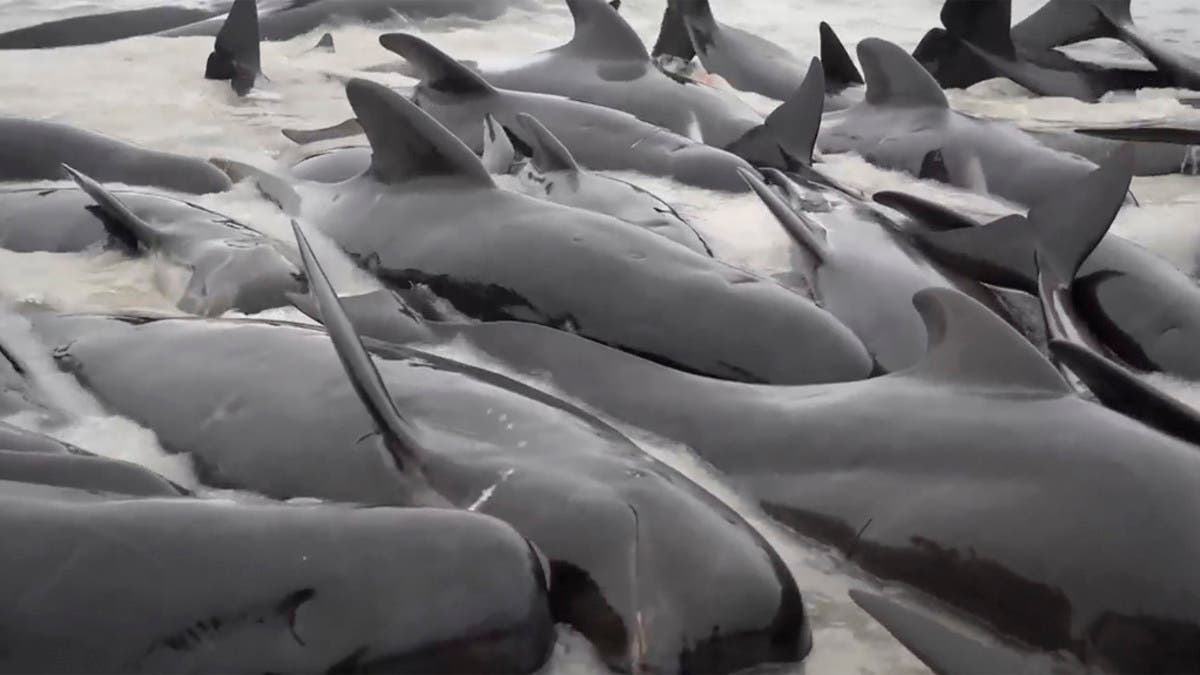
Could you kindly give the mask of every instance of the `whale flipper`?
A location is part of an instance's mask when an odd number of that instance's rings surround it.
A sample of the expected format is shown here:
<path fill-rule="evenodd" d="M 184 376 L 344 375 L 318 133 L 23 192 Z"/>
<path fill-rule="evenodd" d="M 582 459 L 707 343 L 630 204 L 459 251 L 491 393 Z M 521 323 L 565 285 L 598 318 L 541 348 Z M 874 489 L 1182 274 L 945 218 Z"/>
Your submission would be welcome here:
<path fill-rule="evenodd" d="M 854 602 L 876 620 L 935 673 L 939 675 L 984 675 L 988 673 L 1006 673 L 1013 674 L 1037 672 L 1027 659 L 1014 650 L 998 645 L 990 645 L 966 635 L 921 611 L 911 609 L 881 595 L 852 589 L 849 593 Z"/>
<path fill-rule="evenodd" d="M 293 219 L 292 226 L 306 275 L 310 282 L 310 292 L 316 300 L 322 319 L 339 358 L 357 394 L 375 422 L 377 429 L 384 438 L 384 445 L 400 473 L 407 475 L 419 473 L 421 457 L 424 452 L 416 430 L 400 413 L 388 392 L 386 386 L 354 327 L 346 315 L 328 278 L 324 272 L 298 222 Z"/>
<path fill-rule="evenodd" d="M 962 292 L 948 288 L 930 287 L 914 294 L 913 303 L 925 325 L 927 333 L 927 352 L 918 363 L 896 375 L 939 382 L 1009 388 L 1066 394 L 1072 391 L 1052 364 L 1021 334 L 991 310 Z"/>
<path fill-rule="evenodd" d="M 775 192 L 753 172 L 738 168 L 739 175 L 759 198 L 794 242 L 810 254 L 818 264 L 826 262 L 829 256 L 829 249 L 824 229 L 809 220 L 790 206 Z"/>
<path fill-rule="evenodd" d="M 531 160 L 536 169 L 543 172 L 557 171 L 578 174 L 581 169 L 569 150 L 539 121 L 534 117 L 526 113 L 517 113 L 517 121 L 521 129 L 525 133 L 521 139 L 532 149 Z"/>
<path fill-rule="evenodd" d="M 827 90 L 839 91 L 851 85 L 860 85 L 865 84 L 862 75 L 851 58 L 843 43 L 829 24 L 823 21 L 819 24 L 820 38 L 820 60 L 822 64 Z"/>
<path fill-rule="evenodd" d="M 256 0 L 235 0 L 226 21 L 216 36 L 214 47 L 208 58 L 205 75 L 209 79 L 230 80 L 233 88 L 240 97 L 248 93 L 261 73 L 260 38 Z"/>
<path fill-rule="evenodd" d="M 382 288 L 367 293 L 339 298 L 342 309 L 351 320 L 358 334 L 395 344 L 431 343 L 435 337 L 421 316 L 395 291 Z M 310 294 L 287 293 L 287 297 L 292 306 L 315 321 L 321 322 L 320 306 Z"/>
<path fill-rule="evenodd" d="M 1082 343 L 1054 338 L 1048 344 L 1054 359 L 1072 371 L 1104 405 L 1129 417 L 1194 445 L 1200 445 L 1200 416 L 1195 409 L 1140 379 L 1115 362 Z"/>
<path fill-rule="evenodd" d="M 924 106 L 948 109 L 949 105 L 942 89 L 934 78 L 911 56 L 895 44 L 876 38 L 867 38 L 860 42 L 857 49 L 866 82 L 866 100 L 869 104 L 883 106 Z"/>
<path fill-rule="evenodd" d="M 301 207 L 302 199 L 300 195 L 287 180 L 257 167 L 234 160 L 222 158 L 211 158 L 210 162 L 219 168 L 235 183 L 245 180 L 252 180 L 262 196 L 275 204 L 285 213 L 294 215 L 299 213 Z"/>
<path fill-rule="evenodd" d="M 904 213 L 922 225 L 925 229 L 933 231 L 945 231 L 976 227 L 981 225 L 969 218 L 940 204 L 910 194 L 892 191 L 883 191 L 873 194 L 873 200 L 882 205 Z"/>
<path fill-rule="evenodd" d="M 371 174 L 382 183 L 397 184 L 429 176 L 451 176 L 477 186 L 494 187 L 495 184 L 478 157 L 452 133 L 406 98 L 377 83 L 362 79 L 353 79 L 346 86 L 347 96 L 372 148 Z M 428 48 L 463 73 L 471 73 L 468 82 L 482 79 L 430 47 Z M 422 44 L 428 44 L 410 36 L 401 36 Z"/>
<path fill-rule="evenodd" d="M 159 244 L 159 236 L 155 229 L 135 214 L 118 198 L 92 178 L 63 163 L 63 169 L 69 176 L 99 207 L 106 217 L 104 220 L 106 227 L 118 230 L 115 234 L 122 240 L 136 242 L 143 248 L 153 248 Z"/>
<path fill-rule="evenodd" d="M 603 0 L 566 0 L 574 22 L 574 35 L 569 42 L 552 51 L 567 52 L 580 57 L 602 60 L 628 60 L 649 61 L 650 57 L 642 40 L 633 29 L 618 13 L 616 9 Z"/>
<path fill-rule="evenodd" d="M 824 109 L 825 79 L 819 59 L 813 58 L 804 80 L 794 94 L 775 109 L 760 126 L 753 128 L 725 149 L 757 166 L 768 166 L 793 170 L 811 165 Z"/>
<path fill-rule="evenodd" d="M 351 118 L 332 126 L 313 130 L 282 129 L 281 133 L 287 138 L 298 144 L 305 144 L 348 137 L 363 133 L 361 126 L 356 118 Z"/>

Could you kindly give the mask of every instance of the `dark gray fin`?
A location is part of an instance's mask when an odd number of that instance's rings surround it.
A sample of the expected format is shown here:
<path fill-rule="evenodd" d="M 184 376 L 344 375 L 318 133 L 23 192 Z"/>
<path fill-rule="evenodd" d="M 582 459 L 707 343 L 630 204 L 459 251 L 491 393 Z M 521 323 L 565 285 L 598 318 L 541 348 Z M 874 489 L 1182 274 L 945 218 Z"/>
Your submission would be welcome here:
<path fill-rule="evenodd" d="M 438 49 L 426 41 L 407 33 L 390 33 L 379 36 L 379 42 L 384 48 L 399 55 L 415 68 L 425 86 L 440 92 L 468 96 L 485 96 L 495 94 L 497 90 L 485 80 L 482 76 Z"/>
<path fill-rule="evenodd" d="M 334 290 L 297 221 L 293 220 L 292 226 L 306 274 L 310 282 L 310 291 L 316 299 L 322 319 L 341 362 L 359 398 L 368 411 L 385 441 L 385 445 L 400 472 L 406 474 L 419 469 L 424 451 L 416 430 L 403 418 L 390 395 L 373 361 L 363 345 L 361 339 L 344 311 Z"/>
<path fill-rule="evenodd" d="M 654 46 L 651 51 L 651 55 L 657 60 L 661 57 L 674 57 L 686 63 L 695 58 L 696 52 L 691 40 L 676 2 L 672 0 L 668 0 L 663 16 L 658 37 Z"/>
<path fill-rule="evenodd" d="M 516 150 L 509 136 L 509 131 L 495 119 L 490 113 L 486 113 L 484 121 L 482 162 L 489 173 L 497 175 L 505 175 L 511 173 L 514 166 L 518 160 Z"/>
<path fill-rule="evenodd" d="M 633 60 L 649 62 L 650 57 L 642 40 L 624 18 L 605 0 L 565 0 L 574 21 L 574 35 L 568 43 L 553 50 L 568 52 L 581 57 L 599 60 Z"/>
<path fill-rule="evenodd" d="M 1055 368 L 1030 342 L 1003 319 L 974 299 L 954 289 L 931 287 L 918 292 L 913 296 L 913 303 L 925 324 L 928 345 L 926 353 L 920 362 L 898 374 L 942 383 L 1023 389 L 1066 394 L 1072 391 Z"/>
<path fill-rule="evenodd" d="M 331 33 L 325 33 L 310 51 L 322 51 L 332 53 L 336 51 L 334 39 Z"/>
<path fill-rule="evenodd" d="M 1200 129 L 1172 127 L 1147 127 L 1107 128 L 1083 128 L 1075 129 L 1076 133 L 1119 141 L 1168 143 L 1188 146 L 1200 145 Z"/>
<path fill-rule="evenodd" d="M 937 675 L 991 675 L 999 673 L 1015 674 L 1036 672 L 1029 659 L 1016 650 L 1005 646 L 988 644 L 965 634 L 922 611 L 911 609 L 883 596 L 858 590 L 850 590 L 849 594 L 855 603 L 870 615 Z"/>
<path fill-rule="evenodd" d="M 282 129 L 281 133 L 290 140 L 300 145 L 355 136 L 363 133 L 362 127 L 356 118 L 350 118 L 336 125 L 312 130 Z"/>
<path fill-rule="evenodd" d="M 1200 445 L 1200 416 L 1195 409 L 1142 380 L 1118 364 L 1083 344 L 1071 341 L 1052 339 L 1049 343 L 1050 352 L 1055 359 L 1073 372 L 1104 405 L 1124 415 L 1165 433 L 1195 445 Z"/>
<path fill-rule="evenodd" d="M 351 320 L 357 332 L 361 335 L 394 344 L 429 343 L 434 341 L 435 337 L 420 315 L 404 301 L 400 295 L 389 289 L 380 289 L 367 293 L 339 298 L 342 309 Z M 320 308 L 313 296 L 308 294 L 287 293 L 286 297 L 294 307 L 315 321 L 321 322 Z"/>
<path fill-rule="evenodd" d="M 942 24 L 952 36 L 972 44 L 991 54 L 1010 60 L 1017 59 L 1016 51 L 1010 34 L 1011 18 L 1011 0 L 946 0 L 941 13 Z"/>
<path fill-rule="evenodd" d="M 941 108 L 949 108 L 948 102 L 943 91 L 936 80 L 911 56 L 897 45 L 878 38 L 866 38 L 858 44 L 857 52 L 866 80 L 866 100 L 869 104 L 907 107 L 916 106 L 927 106 Z"/>
<path fill-rule="evenodd" d="M 226 174 L 235 183 L 245 180 L 252 181 L 263 197 L 272 202 L 285 213 L 295 215 L 299 213 L 302 205 L 302 198 L 287 180 L 262 169 L 234 160 L 222 158 L 210 158 L 210 162 Z"/>
<path fill-rule="evenodd" d="M 949 170 L 945 162 L 944 152 L 940 149 L 936 149 L 927 153 L 924 157 L 917 177 L 920 179 L 931 180 L 945 184 L 951 184 L 951 178 Z"/>
<path fill-rule="evenodd" d="M 882 205 L 904 213 L 917 222 L 927 231 L 935 231 L 939 232 L 981 226 L 976 221 L 953 210 L 931 201 L 910 194 L 893 191 L 881 191 L 873 195 L 874 201 Z"/>
<path fill-rule="evenodd" d="M 208 58 L 205 75 L 207 79 L 230 80 L 234 90 L 242 96 L 248 93 L 261 73 L 260 38 L 256 0 L 235 0 L 226 20 L 216 37 L 214 47 Z"/>
<path fill-rule="evenodd" d="M 158 233 L 147 223 L 131 211 L 126 205 L 94 179 L 64 163 L 62 167 L 68 175 L 99 207 L 106 217 L 104 220 L 106 227 L 119 229 L 118 236 L 125 241 L 135 241 L 145 248 L 152 248 L 158 244 Z"/>
<path fill-rule="evenodd" d="M 819 23 L 820 43 L 820 58 L 823 68 L 827 91 L 839 91 L 849 86 L 865 84 L 864 80 L 860 72 L 850 56 L 843 43 L 829 24 L 823 21 Z"/>
<path fill-rule="evenodd" d="M 943 88 L 965 88 L 996 76 L 995 69 L 964 42 L 941 27 L 929 30 L 913 51 L 913 58 L 927 70 Z"/>
<path fill-rule="evenodd" d="M 678 6 L 681 18 L 690 38 L 692 45 L 701 57 L 707 52 L 714 42 L 716 34 L 720 28 L 712 13 L 710 5 L 708 0 L 668 0 Z"/>
<path fill-rule="evenodd" d="M 1102 37 L 1114 38 L 1118 37 L 1116 28 L 1095 5 L 1091 0 L 1049 0 L 1045 5 L 1011 28 L 1012 40 L 1030 50 L 1045 50 Z M 1116 0 L 1115 14 L 1120 14 L 1120 5 L 1124 4 L 1124 12 L 1128 16 L 1129 0 Z"/>
<path fill-rule="evenodd" d="M 819 59 L 813 58 L 805 78 L 794 94 L 779 106 L 764 120 L 763 124 L 750 130 L 725 149 L 757 167 L 771 167 L 786 171 L 796 171 L 811 165 L 822 119 L 825 91 L 824 75 Z"/>
<path fill-rule="evenodd" d="M 619 11 L 621 6 L 621 0 L 610 0 L 609 4 L 614 10 Z"/>
<path fill-rule="evenodd" d="M 582 170 L 567 148 L 538 120 L 528 113 L 518 113 L 516 117 L 519 126 L 524 133 L 521 140 L 525 142 L 531 149 L 531 161 L 538 170 L 545 172 L 557 171 L 578 173 Z"/>
<path fill-rule="evenodd" d="M 818 265 L 824 263 L 828 260 L 830 252 L 823 229 L 817 224 L 810 221 L 804 216 L 793 209 L 755 173 L 739 167 L 737 170 L 742 179 L 755 193 L 795 243 L 811 255 Z"/>
<path fill-rule="evenodd" d="M 372 161 L 370 172 L 380 183 L 397 184 L 419 178 L 435 176 L 455 177 L 469 184 L 484 187 L 494 187 L 494 183 L 478 157 L 459 139 L 415 104 L 384 86 L 364 79 L 354 79 L 346 87 L 347 97 L 372 147 Z"/>

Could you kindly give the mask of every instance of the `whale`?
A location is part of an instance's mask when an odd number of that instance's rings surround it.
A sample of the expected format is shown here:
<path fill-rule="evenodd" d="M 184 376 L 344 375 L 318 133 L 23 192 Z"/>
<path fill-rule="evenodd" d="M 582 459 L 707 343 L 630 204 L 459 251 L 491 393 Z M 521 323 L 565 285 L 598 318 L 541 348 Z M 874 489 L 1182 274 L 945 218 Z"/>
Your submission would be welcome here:
<path fill-rule="evenodd" d="M 214 42 L 214 47 L 207 60 L 205 70 L 205 79 L 228 80 L 237 95 L 246 96 L 262 75 L 257 0 L 235 0 Z"/>
<path fill-rule="evenodd" d="M 1150 70 L 1108 68 L 1074 59 L 1059 51 L 1043 46 L 1030 46 L 1015 40 L 1017 30 L 1010 31 L 1011 17 L 1011 0 L 946 0 L 940 17 L 945 29 L 932 29 L 913 52 L 914 58 L 928 69 L 942 87 L 963 88 L 993 77 L 1005 77 L 1040 96 L 1063 96 L 1093 103 L 1111 91 L 1171 86 L 1169 79 L 1159 72 Z"/>
<path fill-rule="evenodd" d="M 464 325 L 412 320 L 393 310 L 389 326 L 381 318 L 395 295 L 386 291 L 344 300 L 355 325 L 384 340 L 468 346 L 486 367 L 521 375 L 625 422 L 688 445 L 743 494 L 753 498 L 781 523 L 843 552 L 850 561 L 885 582 L 913 587 L 1033 654 L 1071 653 L 1092 667 L 1128 672 L 1187 672 L 1197 668 L 1197 581 L 1189 571 L 1200 550 L 1190 516 L 1199 508 L 1200 457 L 1195 446 L 1077 395 L 1046 357 L 990 309 L 954 289 L 932 288 L 918 292 L 913 301 L 929 332 L 926 356 L 909 369 L 854 383 L 790 387 L 717 381 L 681 372 L 542 326 L 509 322 Z M 1112 527 L 1120 527 L 1131 536 L 1111 538 Z"/>
<path fill-rule="evenodd" d="M 90 177 L 65 164 L 64 169 L 87 196 L 94 200 L 107 226 L 123 233 L 141 248 L 160 253 L 171 262 L 191 270 L 191 277 L 178 304 L 183 311 L 204 316 L 218 315 L 232 309 L 247 313 L 255 313 L 287 304 L 287 293 L 304 292 L 305 278 L 294 260 L 294 255 L 272 238 L 229 218 L 187 204 L 151 198 L 151 202 L 158 201 L 155 221 L 144 219 L 115 194 Z"/>
<path fill-rule="evenodd" d="M 1007 313 L 991 292 L 973 278 L 956 274 L 931 262 L 900 227 L 866 206 L 844 195 L 805 180 L 803 187 L 781 172 L 769 170 L 765 173 L 778 192 L 753 173 L 745 172 L 744 179 L 795 244 L 792 266 L 799 279 L 791 283 L 810 289 L 815 299 L 859 336 L 877 364 L 884 372 L 893 372 L 915 365 L 926 353 L 925 327 L 910 301 L 915 293 L 927 288 L 953 288 L 968 294 L 1003 317 Z M 818 201 L 824 207 L 810 213 L 794 205 Z"/>
<path fill-rule="evenodd" d="M 196 7 L 162 6 L 81 16 L 48 22 L 0 33 L 0 49 L 34 49 L 102 43 L 142 35 L 171 36 L 217 36 L 229 11 L 236 3 L 227 0 Z M 377 23 L 393 20 L 398 16 L 418 20 L 458 17 L 474 20 L 492 20 L 504 14 L 510 6 L 522 6 L 521 0 L 306 0 L 299 2 L 291 0 L 262 0 L 261 38 L 268 41 L 288 40 L 321 27 L 349 23 Z"/>
<path fill-rule="evenodd" d="M 646 122 L 690 139 L 730 151 L 757 166 L 770 166 L 786 170 L 807 159 L 805 152 L 805 129 L 790 124 L 790 108 L 803 103 L 789 99 L 765 119 L 745 103 L 728 94 L 690 80 L 670 77 L 653 64 L 640 38 L 618 12 L 602 0 L 566 0 L 575 22 L 575 34 L 569 43 L 533 56 L 472 64 L 485 81 L 498 88 L 558 96 L 624 111 Z M 386 48 L 411 61 L 406 42 L 385 34 L 379 41 Z M 557 135 L 561 130 L 551 127 Z"/>
<path fill-rule="evenodd" d="M 62 175 L 61 163 L 69 163 L 99 180 L 124 183 L 129 185 L 150 186 L 192 194 L 202 194 L 227 191 L 232 185 L 228 176 L 207 161 L 180 155 L 151 150 L 96 133 L 58 123 L 14 117 L 0 117 L 0 182 L 58 180 Z"/>
<path fill-rule="evenodd" d="M 508 130 L 489 115 L 485 120 L 483 162 L 491 174 L 515 175 L 518 189 L 524 193 L 555 203 L 608 215 L 655 233 L 699 253 L 712 256 L 712 250 L 699 232 L 670 205 L 654 194 L 628 181 L 587 171 L 578 164 L 568 149 L 543 125 L 532 115 L 518 113 L 516 117 L 519 131 Z M 530 149 L 531 155 L 519 161 L 510 136 L 514 137 Z"/>
<path fill-rule="evenodd" d="M 6 213 L 0 220 L 0 247 L 17 252 L 89 252 L 112 250 L 135 256 L 147 253 L 159 255 L 164 261 L 183 268 L 189 276 L 177 305 L 182 311 L 206 316 L 219 315 L 230 310 L 253 313 L 288 304 L 287 293 L 303 292 L 305 281 L 296 256 L 277 241 L 225 215 L 167 195 L 140 190 L 110 190 L 82 172 L 66 166 L 65 170 L 77 187 L 21 188 L 0 192 Z"/>
<path fill-rule="evenodd" d="M 915 234 L 916 242 L 929 256 L 984 283 L 1039 294 L 1038 271 L 1034 264 L 1034 252 L 1049 247 L 1058 263 L 1056 274 L 1084 329 L 1085 342 L 1102 353 L 1111 353 L 1128 366 L 1141 371 L 1163 372 L 1190 379 L 1200 379 L 1200 363 L 1190 346 L 1200 335 L 1200 292 L 1192 279 L 1167 261 L 1108 230 L 1121 205 L 1131 177 L 1132 149 L 1126 146 L 1080 184 L 1069 187 L 1059 198 L 1034 206 L 1027 216 L 1011 215 L 986 225 Z"/>
<path fill-rule="evenodd" d="M 566 402 L 502 376 L 422 351 L 357 338 L 306 242 L 301 244 L 313 294 L 328 333 L 315 326 L 244 320 L 158 319 L 40 316 L 34 324 L 62 369 L 69 371 L 108 408 L 154 430 L 167 452 L 189 452 L 203 485 L 252 491 L 276 499 L 307 497 L 358 504 L 395 505 L 438 503 L 497 516 L 529 538 L 548 559 L 552 617 L 588 637 L 605 663 L 618 670 L 729 672 L 758 664 L 800 660 L 810 649 L 810 633 L 799 588 L 778 555 L 740 516 L 681 475 L 647 455 L 612 426 Z"/>
<path fill-rule="evenodd" d="M 302 218 L 316 225 L 363 267 L 396 289 L 424 284 L 463 313 L 480 321 L 514 319 L 551 325 L 694 372 L 732 379 L 779 382 L 848 380 L 867 376 L 873 367 L 864 347 L 851 331 L 809 300 L 774 283 L 720 262 L 620 220 L 500 190 L 473 152 L 420 108 L 385 87 L 362 79 L 349 82 L 346 92 L 373 148 L 372 165 L 362 176 L 303 197 Z M 481 119 L 470 125 L 482 136 Z M 705 297 L 701 307 L 686 299 Z"/>
<path fill-rule="evenodd" d="M 548 606 L 545 571 L 538 553 L 508 525 L 484 515 L 440 509 L 359 508 L 227 503 L 172 497 L 119 497 L 0 481 L 0 521 L 11 539 L 1 554 L 0 621 L 12 641 L 0 656 L 0 668 L 14 672 L 309 672 L 342 671 L 531 673 L 547 660 L 556 637 Z"/>
<path fill-rule="evenodd" d="M 1012 39 L 1031 48 L 1049 51 L 1056 47 L 1098 38 L 1112 38 L 1120 40 L 1142 53 L 1166 80 L 1162 86 L 1170 86 L 1200 91 L 1200 58 L 1179 51 L 1162 38 L 1143 32 L 1132 20 L 1129 0 L 1085 0 L 1081 2 L 1058 0 L 1049 0 L 1046 4 L 1012 28 Z"/>
<path fill-rule="evenodd" d="M 920 178 L 931 154 L 936 152 L 943 169 L 940 179 L 956 186 L 996 196 L 1028 206 L 1057 193 L 1065 185 L 1082 179 L 1097 167 L 1094 163 L 1081 157 L 1051 149 L 1011 124 L 982 120 L 951 109 L 941 88 L 928 72 L 898 46 L 873 37 L 859 42 L 858 55 L 868 83 L 864 102 L 823 118 L 817 147 L 826 154 L 855 152 L 870 162 L 884 168 L 904 171 Z M 1022 167 L 1022 171 L 1012 171 L 1013 165 Z"/>

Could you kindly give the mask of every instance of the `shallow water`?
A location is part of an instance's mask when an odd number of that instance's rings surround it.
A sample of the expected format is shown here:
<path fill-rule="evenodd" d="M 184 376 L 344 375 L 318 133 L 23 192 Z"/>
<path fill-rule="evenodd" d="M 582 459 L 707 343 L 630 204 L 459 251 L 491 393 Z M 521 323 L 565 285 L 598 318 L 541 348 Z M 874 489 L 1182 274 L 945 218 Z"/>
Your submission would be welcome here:
<path fill-rule="evenodd" d="M 293 146 L 278 131 L 284 127 L 310 128 L 336 123 L 351 115 L 340 83 L 360 69 L 395 59 L 375 41 L 380 33 L 404 27 L 463 59 L 525 54 L 562 43 L 571 33 L 569 14 L 559 0 L 543 0 L 539 11 L 515 11 L 491 24 L 432 23 L 414 27 L 399 22 L 387 27 L 347 26 L 333 29 L 337 53 L 308 53 L 320 32 L 286 42 L 264 44 L 262 59 L 270 83 L 246 99 L 237 98 L 226 83 L 201 79 L 211 38 L 137 38 L 111 44 L 45 51 L 0 52 L 0 96 L 5 113 L 66 122 L 166 150 L 204 156 L 226 156 L 266 166 Z M 804 663 L 785 672 L 888 673 L 926 672 L 919 663 L 847 599 L 846 590 L 868 584 L 836 556 L 772 523 L 758 509 L 723 485 L 717 475 L 686 450 L 630 430 L 649 451 L 732 503 L 776 545 L 798 578 L 814 623 L 814 654 Z M 0 251 L 0 300 L 37 302 L 68 310 L 129 309 L 173 313 L 181 273 L 158 261 L 62 254 L 17 254 Z M 817 51 L 817 22 L 829 20 L 849 47 L 865 36 L 884 37 L 910 49 L 937 20 L 941 0 L 846 0 L 836 3 L 813 0 L 711 0 L 719 20 L 760 33 L 805 56 Z M 789 270 L 789 241 L 755 198 L 710 192 L 641 176 L 624 174 L 675 204 L 700 227 L 720 257 L 770 275 Z M 1147 91 L 1093 105 L 1060 99 L 1032 99 L 1010 83 L 991 81 L 950 95 L 953 105 L 972 112 L 1034 126 L 1200 119 L 1200 112 L 1178 105 L 1171 92 Z M 1200 229 L 1200 179 L 1183 175 L 1136 180 L 1134 190 L 1143 206 L 1122 211 L 1114 230 L 1159 253 L 1189 273 L 1196 269 Z M 82 391 L 53 373 L 48 360 L 35 370 L 50 381 L 57 401 L 80 414 L 78 423 L 51 432 L 92 450 L 145 464 L 184 484 L 194 484 L 185 461 L 163 456 L 152 432 L 107 414 Z M 1012 212 L 1012 206 L 874 168 L 854 157 L 833 157 L 825 167 L 831 175 L 867 193 L 884 188 L 909 190 L 985 216 Z M 1133 0 L 1138 24 L 1200 55 L 1200 12 L 1194 0 Z M 76 1 L 0 0 L 0 30 L 95 11 L 111 11 L 155 4 L 140 0 Z M 290 236 L 287 219 L 243 186 L 229 193 L 195 199 L 286 241 Z M 558 673 L 602 671 L 585 641 L 565 630 L 548 671 Z M 652 43 L 663 6 L 662 0 L 625 0 L 623 12 L 647 41 Z M 1110 60 L 1137 62 L 1137 55 L 1111 41 L 1095 41 L 1077 49 Z M 332 273 L 341 292 L 349 294 L 369 286 L 342 258 Z M 1154 383 L 1200 403 L 1195 385 L 1156 377 Z M 1041 0 L 1015 0 L 1014 15 L 1019 18 L 1038 6 Z M 22 342 L 21 325 L 7 325 L 2 339 Z M 276 310 L 271 316 L 303 320 L 294 310 Z M 374 75 L 391 85 L 406 83 L 403 77 Z M 747 96 L 752 105 L 769 110 L 771 102 Z M 13 421 L 33 428 L 40 421 L 26 416 Z M 477 356 L 451 347 L 452 355 L 469 360 Z"/>

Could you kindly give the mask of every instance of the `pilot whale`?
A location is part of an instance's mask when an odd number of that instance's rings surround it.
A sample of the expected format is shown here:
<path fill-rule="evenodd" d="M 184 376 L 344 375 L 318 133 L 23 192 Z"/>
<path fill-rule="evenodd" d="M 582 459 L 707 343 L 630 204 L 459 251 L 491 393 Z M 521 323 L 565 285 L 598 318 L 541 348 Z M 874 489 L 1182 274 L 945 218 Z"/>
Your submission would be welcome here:
<path fill-rule="evenodd" d="M 301 211 L 362 266 L 400 290 L 421 283 L 451 302 L 460 312 L 480 320 L 516 319 L 551 325 L 694 372 L 732 379 L 785 383 L 847 380 L 866 376 L 873 367 L 864 347 L 848 328 L 806 299 L 772 282 L 719 262 L 617 219 L 549 203 L 498 189 L 479 159 L 465 145 L 421 109 L 385 87 L 362 79 L 347 84 L 348 98 L 373 148 L 372 167 L 360 176 L 334 186 L 317 186 L 304 195 Z M 470 124 L 482 136 L 481 118 Z"/>
<path fill-rule="evenodd" d="M 848 109 L 824 116 L 817 147 L 824 153 L 855 152 L 876 165 L 907 172 L 919 177 L 933 152 L 944 169 L 939 178 L 954 185 L 1029 205 L 1054 195 L 1065 185 L 1080 180 L 1097 167 L 1091 161 L 1049 148 L 1011 124 L 981 120 L 951 109 L 943 91 L 929 73 L 897 45 L 873 37 L 859 42 L 858 55 L 868 82 L 865 101 Z"/>
<path fill-rule="evenodd" d="M 0 181 L 25 181 L 56 180 L 62 177 L 61 164 L 68 163 L 100 180 L 159 187 L 186 193 L 199 194 L 226 191 L 232 186 L 225 174 L 207 161 L 148 149 L 95 133 L 58 123 L 13 117 L 0 117 Z"/>
<path fill-rule="evenodd" d="M 311 326 L 228 320 L 169 319 L 127 322 L 107 317 L 39 317 L 34 326 L 57 351 L 57 361 L 111 409 L 155 430 L 167 451 L 190 453 L 204 484 L 251 490 L 274 498 L 309 497 L 363 504 L 443 503 L 497 516 L 531 539 L 549 560 L 554 621 L 570 624 L 591 640 L 606 663 L 619 670 L 727 672 L 766 662 L 795 661 L 808 652 L 810 636 L 799 591 L 779 556 L 740 516 L 676 472 L 654 460 L 610 426 L 566 402 L 496 374 L 420 351 L 372 343 L 367 357 L 302 235 L 297 237 L 328 334 Z M 169 382 L 171 398 L 159 394 Z"/>
<path fill-rule="evenodd" d="M 178 498 L 114 498 L 74 490 L 0 481 L 0 525 L 10 540 L 0 553 L 0 621 L 9 640 L 0 656 L 0 670 L 25 673 L 300 672 L 336 671 L 530 673 L 543 666 L 556 639 L 547 600 L 546 573 L 536 551 L 509 526 L 484 515 L 446 510 L 245 504 Z"/>

